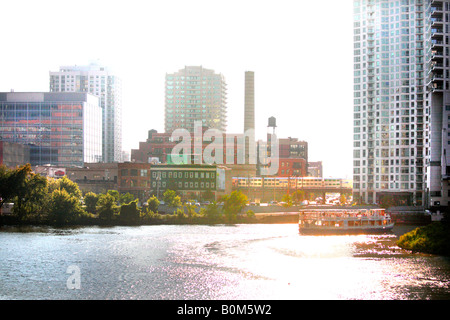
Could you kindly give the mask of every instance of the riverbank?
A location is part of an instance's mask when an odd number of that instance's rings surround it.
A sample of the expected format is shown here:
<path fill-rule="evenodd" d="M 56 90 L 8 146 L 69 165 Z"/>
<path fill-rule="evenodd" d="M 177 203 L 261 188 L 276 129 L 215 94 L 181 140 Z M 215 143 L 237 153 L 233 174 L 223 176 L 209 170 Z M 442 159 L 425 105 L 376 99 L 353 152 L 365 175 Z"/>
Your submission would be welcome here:
<path fill-rule="evenodd" d="M 0 228 L 3 226 L 38 226 L 61 227 L 86 226 L 99 226 L 103 227 L 114 226 L 134 226 L 157 225 L 201 225 L 224 224 L 241 224 L 264 223 L 270 222 L 271 223 L 283 223 L 281 219 L 274 219 L 266 220 L 265 218 L 257 217 L 253 215 L 238 215 L 230 219 L 230 218 L 223 216 L 213 218 L 202 216 L 193 216 L 195 217 L 172 215 L 167 214 L 165 215 L 155 214 L 151 217 L 148 217 L 136 219 L 122 219 L 118 216 L 111 219 L 102 219 L 98 217 L 91 217 L 87 216 L 78 218 L 71 221 L 60 224 L 54 222 L 47 219 L 19 219 L 15 216 L 0 216 Z"/>
<path fill-rule="evenodd" d="M 450 256 L 450 225 L 443 222 L 432 222 L 431 224 L 417 228 L 401 236 L 396 244 L 401 248 L 415 252 L 419 252 L 439 255 Z"/>

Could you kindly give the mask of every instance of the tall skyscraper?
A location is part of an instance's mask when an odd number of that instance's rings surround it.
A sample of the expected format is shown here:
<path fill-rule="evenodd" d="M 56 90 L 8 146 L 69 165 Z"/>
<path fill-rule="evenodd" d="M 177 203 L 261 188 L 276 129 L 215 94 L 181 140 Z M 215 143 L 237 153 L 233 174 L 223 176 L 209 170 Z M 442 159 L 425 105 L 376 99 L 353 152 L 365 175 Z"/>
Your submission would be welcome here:
<path fill-rule="evenodd" d="M 449 191 L 446 171 L 448 167 L 445 158 L 449 144 L 450 103 L 449 96 L 449 29 L 450 7 L 449 1 L 421 0 L 354 0 L 354 128 L 353 177 L 354 199 L 369 203 L 378 203 L 388 198 L 393 199 L 399 204 L 434 206 L 447 206 L 449 201 Z"/>
<path fill-rule="evenodd" d="M 188 66 L 172 74 L 166 74 L 165 85 L 165 133 L 171 133 L 176 129 L 186 129 L 190 132 L 194 132 L 194 121 L 201 121 L 203 126 L 205 127 L 218 129 L 222 131 L 226 131 L 227 92 L 225 79 L 222 74 L 217 74 L 212 70 L 203 68 L 202 66 Z"/>
<path fill-rule="evenodd" d="M 117 162 L 121 161 L 122 151 L 122 114 L 121 79 L 105 67 L 96 63 L 92 63 L 86 66 L 62 66 L 58 72 L 50 72 L 50 92 L 87 92 L 99 97 L 103 115 L 103 125 L 102 140 L 103 144 L 102 159 L 103 162 Z"/>
<path fill-rule="evenodd" d="M 28 145 L 31 165 L 41 165 L 48 164 L 66 167 L 83 166 L 85 162 L 96 162 L 101 158 L 102 148 L 101 132 L 102 126 L 102 111 L 99 105 L 99 98 L 87 93 L 71 93 L 25 92 L 5 92 L 0 94 L 0 136 L 3 141 Z"/>

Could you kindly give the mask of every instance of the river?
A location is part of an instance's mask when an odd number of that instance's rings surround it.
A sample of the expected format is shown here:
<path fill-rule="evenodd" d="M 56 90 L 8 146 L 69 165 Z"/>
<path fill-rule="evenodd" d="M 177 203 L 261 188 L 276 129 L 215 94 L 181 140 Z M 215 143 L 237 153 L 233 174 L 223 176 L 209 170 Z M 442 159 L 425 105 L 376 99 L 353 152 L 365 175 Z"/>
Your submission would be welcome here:
<path fill-rule="evenodd" d="M 450 258 L 424 254 L 413 254 L 396 246 L 398 236 L 414 228 L 413 226 L 396 226 L 392 234 L 378 235 L 327 236 L 300 236 L 296 224 L 248 224 L 229 226 L 225 225 L 207 226 L 197 225 L 121 227 L 85 227 L 66 229 L 59 229 L 47 227 L 0 227 L 0 299 L 140 299 L 165 300 L 178 299 L 197 300 L 222 299 L 289 300 L 296 299 L 384 299 L 395 300 L 450 299 Z"/>

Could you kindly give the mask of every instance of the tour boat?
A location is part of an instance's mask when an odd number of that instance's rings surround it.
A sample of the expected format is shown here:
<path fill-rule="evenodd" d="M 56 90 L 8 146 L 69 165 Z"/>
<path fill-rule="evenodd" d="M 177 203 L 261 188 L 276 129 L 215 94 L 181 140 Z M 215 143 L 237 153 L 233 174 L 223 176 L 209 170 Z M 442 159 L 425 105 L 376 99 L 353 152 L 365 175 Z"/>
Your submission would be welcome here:
<path fill-rule="evenodd" d="M 357 234 L 383 233 L 391 231 L 394 225 L 389 214 L 385 212 L 385 209 L 310 209 L 300 210 L 299 217 L 299 232 L 302 234 Z"/>

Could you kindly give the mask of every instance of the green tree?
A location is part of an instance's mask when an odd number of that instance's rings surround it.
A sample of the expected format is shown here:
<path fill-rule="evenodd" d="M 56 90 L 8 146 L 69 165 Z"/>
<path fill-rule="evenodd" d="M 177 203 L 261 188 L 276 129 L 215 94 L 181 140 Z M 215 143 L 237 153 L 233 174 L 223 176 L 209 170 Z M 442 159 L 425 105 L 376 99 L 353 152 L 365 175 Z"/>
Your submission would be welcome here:
<path fill-rule="evenodd" d="M 57 189 L 52 192 L 51 197 L 49 212 L 49 221 L 61 225 L 76 221 L 84 212 L 81 206 L 79 199 L 74 195 L 67 192 L 66 189 Z"/>
<path fill-rule="evenodd" d="M 237 215 L 246 205 L 247 201 L 247 197 L 241 192 L 237 190 L 233 192 L 229 195 L 224 197 L 224 204 L 222 209 L 229 222 L 231 222 L 235 220 Z"/>
<path fill-rule="evenodd" d="M 32 172 L 30 164 L 25 165 L 11 171 L 7 176 L 6 182 L 8 187 L 12 189 L 5 195 L 14 203 L 13 212 L 21 221 L 26 215 L 36 215 L 42 212 L 47 199 L 45 197 L 47 190 L 47 179 Z"/>
<path fill-rule="evenodd" d="M 120 204 L 127 204 L 135 200 L 135 196 L 134 195 L 127 192 L 126 194 L 122 194 L 119 196 L 119 200 Z"/>
<path fill-rule="evenodd" d="M 120 208 L 120 218 L 126 221 L 133 222 L 135 222 L 139 220 L 140 215 L 140 211 L 137 204 L 138 200 L 139 199 L 137 199 L 127 204 L 122 204 Z"/>
<path fill-rule="evenodd" d="M 108 189 L 107 194 L 109 194 L 114 197 L 116 204 L 119 202 L 120 196 L 119 192 L 116 190 L 109 190 Z"/>
<path fill-rule="evenodd" d="M 346 204 L 347 200 L 344 194 L 340 194 L 340 198 L 339 200 L 341 205 L 342 205 Z"/>
<path fill-rule="evenodd" d="M 0 166 L 0 198 L 1 196 L 0 204 L 0 208 L 6 202 L 12 202 L 19 194 L 25 192 L 22 190 L 26 188 L 25 183 L 26 178 L 31 174 L 31 168 L 30 163 L 12 170 L 8 169 L 5 165 Z"/>
<path fill-rule="evenodd" d="M 6 203 L 13 201 L 11 200 L 17 195 L 16 188 L 19 179 L 21 178 L 17 176 L 17 169 L 13 170 L 8 169 L 5 165 L 1 165 L 0 168 L 0 208 Z M 31 167 L 30 168 L 31 171 Z"/>
<path fill-rule="evenodd" d="M 47 178 L 42 176 L 38 174 L 31 173 L 25 180 L 24 188 L 22 190 L 21 194 L 18 194 L 17 198 L 15 199 L 14 212 L 17 213 L 20 219 L 29 218 L 39 218 L 44 215 L 47 215 L 48 211 L 49 205 L 48 189 Z M 20 197 L 22 201 L 18 201 Z"/>
<path fill-rule="evenodd" d="M 64 176 L 56 181 L 59 183 L 59 189 L 65 189 L 68 193 L 72 195 L 78 199 L 81 199 L 82 195 L 82 193 L 80 189 L 79 188 L 78 184 Z"/>
<path fill-rule="evenodd" d="M 182 205 L 180 197 L 177 195 L 175 191 L 169 189 L 165 191 L 163 195 L 163 199 L 166 204 L 171 207 L 178 207 Z"/>
<path fill-rule="evenodd" d="M 98 200 L 98 195 L 92 192 L 87 192 L 84 197 L 84 202 L 86 206 L 86 210 L 87 212 L 95 214 L 96 212 L 96 207 Z"/>
<path fill-rule="evenodd" d="M 221 212 L 219 207 L 217 203 L 215 202 L 213 202 L 207 206 L 204 212 L 206 218 L 211 222 L 215 222 L 219 220 L 221 216 Z"/>
<path fill-rule="evenodd" d="M 197 218 L 198 216 L 197 211 L 196 213 L 197 206 L 190 204 L 185 204 L 186 211 L 189 218 Z"/>
<path fill-rule="evenodd" d="M 282 202 L 286 202 L 283 205 L 283 207 L 291 207 L 292 205 L 292 199 L 290 195 L 288 194 L 284 194 L 282 198 Z"/>
<path fill-rule="evenodd" d="M 118 209 L 118 207 L 116 204 L 116 200 L 114 196 L 109 193 L 105 194 L 103 194 L 99 195 L 99 198 L 97 204 L 97 211 L 99 215 L 100 218 L 108 220 L 111 220 Z"/>
<path fill-rule="evenodd" d="M 147 210 L 154 212 L 158 212 L 158 207 L 159 209 L 160 202 L 157 198 L 156 196 L 151 196 L 147 201 Z"/>
<path fill-rule="evenodd" d="M 305 200 L 306 196 L 304 191 L 302 190 L 296 190 L 292 195 L 292 200 L 297 203 L 302 201 Z"/>

